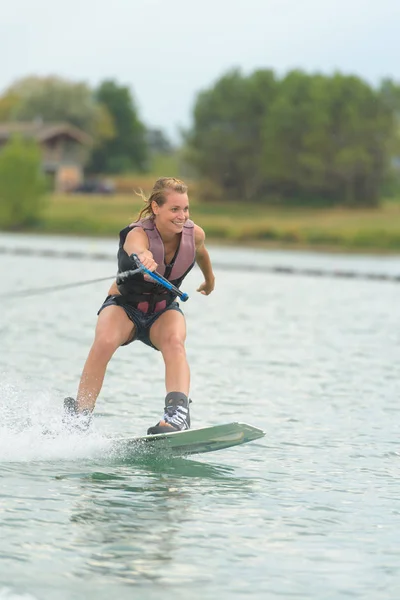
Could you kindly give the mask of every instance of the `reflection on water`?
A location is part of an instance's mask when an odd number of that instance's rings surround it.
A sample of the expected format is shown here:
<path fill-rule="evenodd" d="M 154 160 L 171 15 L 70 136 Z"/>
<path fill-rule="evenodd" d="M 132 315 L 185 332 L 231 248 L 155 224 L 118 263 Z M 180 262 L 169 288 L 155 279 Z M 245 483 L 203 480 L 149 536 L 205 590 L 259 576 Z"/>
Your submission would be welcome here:
<path fill-rule="evenodd" d="M 168 565 L 175 560 L 175 553 L 181 549 L 185 531 L 192 521 L 196 512 L 195 496 L 199 492 L 210 497 L 231 494 L 238 500 L 238 495 L 244 497 L 251 488 L 251 480 L 236 477 L 234 468 L 176 458 L 169 460 L 125 462 L 123 467 L 115 465 L 111 471 L 94 471 L 90 473 L 71 473 L 57 476 L 58 480 L 73 478 L 80 481 L 73 494 L 79 497 L 72 503 L 69 517 L 74 527 L 71 548 L 97 548 L 85 556 L 81 565 L 75 571 L 75 576 L 83 576 L 89 572 L 105 574 L 132 583 L 144 580 L 163 581 L 168 571 Z M 181 580 L 191 581 L 186 574 L 180 574 Z"/>
<path fill-rule="evenodd" d="M 118 482 L 125 478 L 125 472 L 132 476 L 132 471 L 139 474 L 143 471 L 150 472 L 155 478 L 158 474 L 161 478 L 169 477 L 167 478 L 178 477 L 180 482 L 182 477 L 193 478 L 205 478 L 215 480 L 220 479 L 224 481 L 231 479 L 235 481 L 235 469 L 229 466 L 208 464 L 191 459 L 179 457 L 169 457 L 157 456 L 154 452 L 151 456 L 141 455 L 137 457 L 131 456 L 128 458 L 110 458 L 102 463 L 103 467 L 106 464 L 118 469 L 118 475 L 113 471 L 107 473 L 103 471 L 98 471 L 90 472 L 87 476 L 92 481 L 113 481 L 114 479 Z M 56 479 L 71 478 L 76 477 L 81 478 L 85 478 L 85 474 L 71 472 L 65 475 L 59 475 Z M 93 461 L 89 465 L 93 468 Z"/>

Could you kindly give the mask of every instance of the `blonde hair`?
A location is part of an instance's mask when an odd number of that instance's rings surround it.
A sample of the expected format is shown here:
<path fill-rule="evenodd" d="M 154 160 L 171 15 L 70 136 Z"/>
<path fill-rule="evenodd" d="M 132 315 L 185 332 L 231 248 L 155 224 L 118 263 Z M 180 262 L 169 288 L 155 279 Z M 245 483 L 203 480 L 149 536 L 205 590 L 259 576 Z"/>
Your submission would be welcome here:
<path fill-rule="evenodd" d="M 149 197 L 147 199 L 142 189 L 141 191 L 135 193 L 142 198 L 145 203 L 145 207 L 140 212 L 137 220 L 148 218 L 154 219 L 155 215 L 152 208 L 152 201 L 156 202 L 158 206 L 162 206 L 166 201 L 168 191 L 174 191 L 183 194 L 188 192 L 188 186 L 182 181 L 172 177 L 163 177 L 156 180 Z"/>

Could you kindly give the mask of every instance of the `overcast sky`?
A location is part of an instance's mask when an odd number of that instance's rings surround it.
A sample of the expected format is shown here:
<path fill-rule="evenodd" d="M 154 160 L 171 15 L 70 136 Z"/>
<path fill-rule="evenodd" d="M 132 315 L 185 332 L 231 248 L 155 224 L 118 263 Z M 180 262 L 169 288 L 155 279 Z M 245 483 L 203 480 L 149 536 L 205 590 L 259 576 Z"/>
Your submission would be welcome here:
<path fill-rule="evenodd" d="M 174 138 L 179 126 L 190 125 L 191 111 L 197 91 L 210 87 L 216 79 L 233 67 L 239 67 L 247 74 L 258 68 L 271 68 L 281 75 L 294 68 L 301 68 L 309 72 L 321 71 L 328 74 L 335 70 L 356 74 L 375 84 L 386 75 L 400 81 L 400 0 L 63 0 L 2 0 L 0 15 L 0 92 L 17 79 L 32 74 L 45 75 L 54 74 L 96 85 L 105 78 L 111 78 L 131 88 L 142 118 L 148 126 L 162 128 Z"/>

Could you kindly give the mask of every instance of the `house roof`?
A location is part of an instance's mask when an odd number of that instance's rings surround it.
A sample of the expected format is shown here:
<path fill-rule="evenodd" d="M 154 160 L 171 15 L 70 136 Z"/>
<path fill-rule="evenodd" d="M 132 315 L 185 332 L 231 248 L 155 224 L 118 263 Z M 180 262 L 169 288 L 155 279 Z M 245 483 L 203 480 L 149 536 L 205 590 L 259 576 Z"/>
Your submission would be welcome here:
<path fill-rule="evenodd" d="M 35 138 L 39 143 L 45 141 L 62 134 L 66 135 L 84 145 L 88 145 L 92 143 L 92 137 L 82 130 L 68 123 L 61 122 L 47 123 L 38 121 L 26 122 L 6 122 L 0 123 L 0 141 L 8 140 L 12 135 L 19 134 L 25 137 Z"/>

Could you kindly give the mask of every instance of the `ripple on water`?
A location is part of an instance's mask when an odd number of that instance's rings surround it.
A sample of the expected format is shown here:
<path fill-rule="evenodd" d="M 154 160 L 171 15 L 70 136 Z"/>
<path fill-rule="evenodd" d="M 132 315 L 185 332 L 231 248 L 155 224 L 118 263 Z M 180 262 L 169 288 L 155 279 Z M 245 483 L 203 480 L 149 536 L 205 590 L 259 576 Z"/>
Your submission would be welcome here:
<path fill-rule="evenodd" d="M 59 427 L 62 398 L 74 393 L 93 334 L 96 312 L 107 290 L 101 284 L 47 297 L 46 312 L 41 298 L 1 305 L 0 326 L 2 337 L 0 364 L 0 477 L 1 575 L 0 600 L 73 600 L 141 597 L 175 599 L 202 598 L 300 598 L 310 600 L 352 597 L 368 600 L 392 600 L 400 595 L 398 532 L 400 526 L 398 458 L 400 425 L 396 419 L 400 389 L 398 372 L 400 313 L 392 308 L 398 304 L 398 288 L 395 284 L 240 273 L 240 277 L 218 269 L 216 293 L 207 298 L 195 293 L 200 273 L 193 269 L 185 283 L 191 300 L 185 306 L 188 328 L 187 348 L 192 370 L 192 413 L 195 426 L 239 420 L 257 424 L 268 432 L 263 440 L 243 447 L 189 459 L 112 452 L 109 435 L 139 435 L 161 416 L 164 393 L 164 364 L 159 354 L 135 345 L 120 349 L 111 362 L 97 408 L 95 431 L 87 437 L 65 435 Z M 104 277 L 105 262 L 3 256 L 1 263 L 2 280 L 9 288 L 73 282 L 85 268 L 94 277 Z M 214 249 L 229 262 L 247 259 L 263 265 L 285 257 L 299 266 L 318 264 L 348 270 L 349 265 L 371 271 L 385 259 L 270 253 Z M 51 243 L 62 248 L 103 242 L 54 238 Z M 44 428 L 58 432 L 54 438 L 41 435 Z M 390 270 L 400 269 L 390 260 Z"/>

